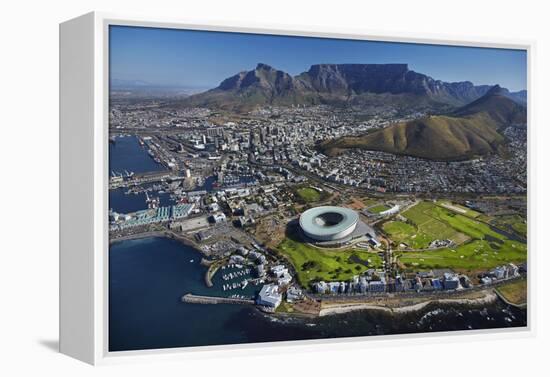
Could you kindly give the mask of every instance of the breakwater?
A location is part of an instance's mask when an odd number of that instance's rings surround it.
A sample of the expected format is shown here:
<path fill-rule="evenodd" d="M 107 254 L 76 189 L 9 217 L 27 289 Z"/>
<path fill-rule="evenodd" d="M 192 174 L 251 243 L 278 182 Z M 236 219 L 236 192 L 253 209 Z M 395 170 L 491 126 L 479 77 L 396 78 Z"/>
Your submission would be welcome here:
<path fill-rule="evenodd" d="M 199 295 L 187 294 L 181 297 L 182 302 L 188 303 L 205 304 L 237 304 L 254 305 L 255 301 L 251 299 L 233 298 L 223 297 L 203 296 Z"/>

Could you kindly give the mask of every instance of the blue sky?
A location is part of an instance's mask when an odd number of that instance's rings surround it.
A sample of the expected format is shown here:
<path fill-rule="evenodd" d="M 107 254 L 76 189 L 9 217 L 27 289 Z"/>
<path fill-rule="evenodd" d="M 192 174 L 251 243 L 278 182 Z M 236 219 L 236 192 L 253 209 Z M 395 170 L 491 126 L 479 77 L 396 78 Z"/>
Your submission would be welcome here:
<path fill-rule="evenodd" d="M 222 80 L 241 71 L 253 69 L 257 63 L 261 62 L 294 75 L 307 71 L 312 64 L 329 63 L 407 63 L 410 69 L 444 81 L 470 81 L 476 84 L 498 84 L 513 91 L 526 89 L 527 61 L 526 52 L 522 50 L 494 49 L 399 43 L 379 42 L 248 34 L 118 26 L 110 26 L 110 78 L 125 80 L 142 80 L 153 84 L 189 87 L 210 88 L 217 86 Z"/>

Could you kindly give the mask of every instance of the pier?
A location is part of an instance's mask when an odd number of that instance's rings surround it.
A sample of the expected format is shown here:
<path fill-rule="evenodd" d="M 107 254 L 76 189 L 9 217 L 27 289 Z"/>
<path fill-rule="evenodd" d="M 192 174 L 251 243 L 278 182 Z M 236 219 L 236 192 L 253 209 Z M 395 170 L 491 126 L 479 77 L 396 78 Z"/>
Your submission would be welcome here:
<path fill-rule="evenodd" d="M 182 302 L 188 303 L 205 304 L 237 304 L 254 305 L 255 301 L 251 299 L 231 298 L 221 297 L 205 296 L 189 294 L 186 294 L 181 298 Z"/>

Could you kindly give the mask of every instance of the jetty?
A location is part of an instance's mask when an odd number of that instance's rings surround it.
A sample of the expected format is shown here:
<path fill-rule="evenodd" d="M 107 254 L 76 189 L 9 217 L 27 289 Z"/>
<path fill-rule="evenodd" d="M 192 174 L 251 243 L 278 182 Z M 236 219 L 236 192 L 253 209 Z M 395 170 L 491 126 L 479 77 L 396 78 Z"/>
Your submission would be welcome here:
<path fill-rule="evenodd" d="M 255 301 L 251 299 L 236 298 L 207 296 L 196 295 L 190 294 L 185 294 L 181 299 L 181 301 L 186 303 L 207 304 L 237 304 L 254 305 Z"/>

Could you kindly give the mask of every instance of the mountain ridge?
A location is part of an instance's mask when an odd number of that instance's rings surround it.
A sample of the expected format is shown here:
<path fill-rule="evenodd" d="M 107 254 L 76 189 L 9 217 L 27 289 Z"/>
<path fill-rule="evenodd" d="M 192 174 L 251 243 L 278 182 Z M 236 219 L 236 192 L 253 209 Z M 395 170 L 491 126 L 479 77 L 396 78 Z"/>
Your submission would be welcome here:
<path fill-rule="evenodd" d="M 258 63 L 254 70 L 242 71 L 224 80 L 215 88 L 189 97 L 182 105 L 213 107 L 231 109 L 247 109 L 264 105 L 299 105 L 330 104 L 334 105 L 367 104 L 375 100 L 377 96 L 384 96 L 397 105 L 409 105 L 422 104 L 436 106 L 448 106 L 455 107 L 462 106 L 483 96 L 492 86 L 486 85 L 475 85 L 468 81 L 450 83 L 434 79 L 427 75 L 410 70 L 407 64 L 398 63 L 384 64 L 314 64 L 306 71 L 294 76 L 263 63 Z"/>

